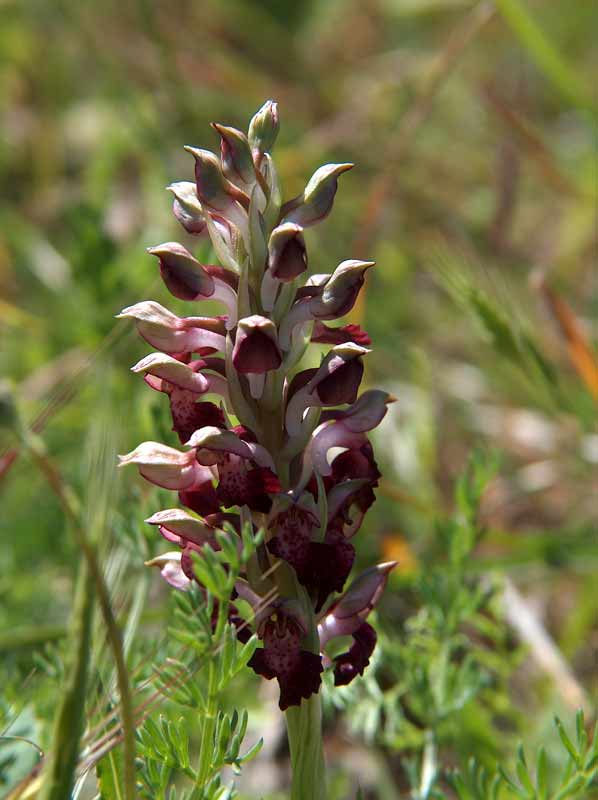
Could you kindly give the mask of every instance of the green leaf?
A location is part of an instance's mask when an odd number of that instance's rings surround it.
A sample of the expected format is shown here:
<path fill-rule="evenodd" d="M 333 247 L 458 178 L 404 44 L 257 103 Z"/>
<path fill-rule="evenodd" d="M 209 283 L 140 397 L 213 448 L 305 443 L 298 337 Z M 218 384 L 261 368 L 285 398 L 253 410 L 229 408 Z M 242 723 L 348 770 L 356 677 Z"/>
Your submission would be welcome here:
<path fill-rule="evenodd" d="M 555 723 L 560 738 L 563 744 L 569 753 L 571 757 L 577 766 L 581 766 L 581 760 L 578 752 L 571 741 L 561 721 L 558 717 L 555 717 Z"/>
<path fill-rule="evenodd" d="M 548 769 L 546 752 L 543 746 L 539 751 L 537 762 L 537 773 L 536 777 L 537 791 L 537 796 L 538 800 L 547 800 L 548 796 L 548 778 L 547 773 Z"/>

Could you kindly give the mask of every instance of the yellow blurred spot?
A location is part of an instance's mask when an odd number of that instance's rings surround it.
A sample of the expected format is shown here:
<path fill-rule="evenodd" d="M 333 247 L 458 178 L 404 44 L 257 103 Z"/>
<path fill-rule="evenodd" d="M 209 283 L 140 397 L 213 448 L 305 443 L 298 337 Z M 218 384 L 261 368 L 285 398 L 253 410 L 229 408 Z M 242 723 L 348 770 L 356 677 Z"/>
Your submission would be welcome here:
<path fill-rule="evenodd" d="M 381 548 L 384 561 L 398 561 L 396 571 L 403 574 L 410 574 L 416 571 L 418 567 L 417 557 L 407 541 L 400 533 L 395 533 L 383 537 Z"/>

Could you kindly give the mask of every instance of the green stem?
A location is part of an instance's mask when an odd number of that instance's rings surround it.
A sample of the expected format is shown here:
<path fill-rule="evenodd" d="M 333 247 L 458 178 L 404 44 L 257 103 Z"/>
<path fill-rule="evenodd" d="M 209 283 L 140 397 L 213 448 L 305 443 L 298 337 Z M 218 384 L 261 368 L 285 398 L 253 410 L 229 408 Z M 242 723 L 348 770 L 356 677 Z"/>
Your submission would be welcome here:
<path fill-rule="evenodd" d="M 321 701 L 320 694 L 314 694 L 307 700 L 303 700 L 300 706 L 290 707 L 286 712 L 286 720 L 291 759 L 292 775 L 291 800 L 326 800 L 325 768 L 323 751 Z"/>
<path fill-rule="evenodd" d="M 216 725 L 216 719 L 218 708 L 217 681 L 217 669 L 214 654 L 210 654 L 208 666 L 206 703 L 203 712 L 203 723 L 200 740 L 199 761 L 195 783 L 196 792 L 198 797 L 202 797 L 204 788 L 211 777 L 214 752 Z M 218 608 L 218 614 L 212 642 L 221 642 L 228 617 L 228 603 L 220 602 Z M 196 796 L 195 792 L 192 796 Z"/>
<path fill-rule="evenodd" d="M 80 743 L 84 725 L 84 712 L 91 646 L 91 636 L 94 601 L 94 584 L 89 579 L 88 565 L 83 561 L 79 575 L 73 622 L 73 642 L 75 649 L 73 661 L 56 719 L 53 741 L 54 745 L 43 786 L 42 795 L 43 800 L 57 800 L 71 796 L 76 774 Z"/>

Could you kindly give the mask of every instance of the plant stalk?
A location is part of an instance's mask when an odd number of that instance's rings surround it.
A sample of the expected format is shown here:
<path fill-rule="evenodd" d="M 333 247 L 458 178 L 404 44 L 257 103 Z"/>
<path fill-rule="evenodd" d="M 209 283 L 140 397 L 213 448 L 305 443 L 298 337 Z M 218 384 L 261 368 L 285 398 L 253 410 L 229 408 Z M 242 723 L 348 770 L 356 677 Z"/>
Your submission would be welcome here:
<path fill-rule="evenodd" d="M 319 693 L 311 695 L 307 700 L 302 700 L 301 705 L 289 707 L 285 713 L 290 751 L 292 772 L 291 800 L 326 800 L 325 764 L 323 751 L 321 698 Z"/>

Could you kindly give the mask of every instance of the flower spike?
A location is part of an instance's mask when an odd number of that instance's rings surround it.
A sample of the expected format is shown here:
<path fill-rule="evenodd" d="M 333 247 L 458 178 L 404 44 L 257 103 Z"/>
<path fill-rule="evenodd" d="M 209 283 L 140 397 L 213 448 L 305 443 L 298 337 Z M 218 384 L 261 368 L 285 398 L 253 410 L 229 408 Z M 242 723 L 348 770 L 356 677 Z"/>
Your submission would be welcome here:
<path fill-rule="evenodd" d="M 204 299 L 223 303 L 225 316 L 178 316 L 151 299 L 126 308 L 117 316 L 133 320 L 141 336 L 156 350 L 131 367 L 151 388 L 167 396 L 175 434 L 182 448 L 148 441 L 118 459 L 121 466 L 133 464 L 147 481 L 176 493 L 168 507 L 145 519 L 173 549 L 149 561 L 174 588 L 185 591 L 200 581 L 194 570 L 193 555 L 203 548 L 223 549 L 221 531 L 237 537 L 237 552 L 246 549 L 246 528 L 263 531 L 263 545 L 234 576 L 234 590 L 228 606 L 229 620 L 243 643 L 254 633 L 261 642 L 248 663 L 257 674 L 278 682 L 280 709 L 301 706 L 320 691 L 323 669 L 332 670 L 335 684 L 346 684 L 365 671 L 376 643 L 376 632 L 367 617 L 378 602 L 394 563 L 381 564 L 366 571 L 345 589 L 355 560 L 355 536 L 374 500 L 380 474 L 368 435 L 383 419 L 393 396 L 375 389 L 359 394 L 370 337 L 357 324 L 325 325 L 351 312 L 373 261 L 345 260 L 330 273 L 314 272 L 309 278 L 305 229 L 325 219 L 332 209 L 340 176 L 354 166 L 350 163 L 328 164 L 317 169 L 300 195 L 284 203 L 271 152 L 279 131 L 278 106 L 268 100 L 251 120 L 247 133 L 215 122 L 212 126 L 220 138 L 220 155 L 201 148 L 187 147 L 194 159 L 195 180 L 172 182 L 173 214 L 188 234 L 209 236 L 219 264 L 203 264 L 184 245 L 170 241 L 148 249 L 157 258 L 162 279 L 174 298 L 194 305 Z M 332 659 L 329 642 L 341 636 L 352 637 L 348 650 Z M 298 368 L 299 360 L 310 353 L 310 341 L 330 348 L 321 356 L 315 347 L 311 362 Z M 240 623 L 241 599 L 254 608 L 254 621 Z"/>

